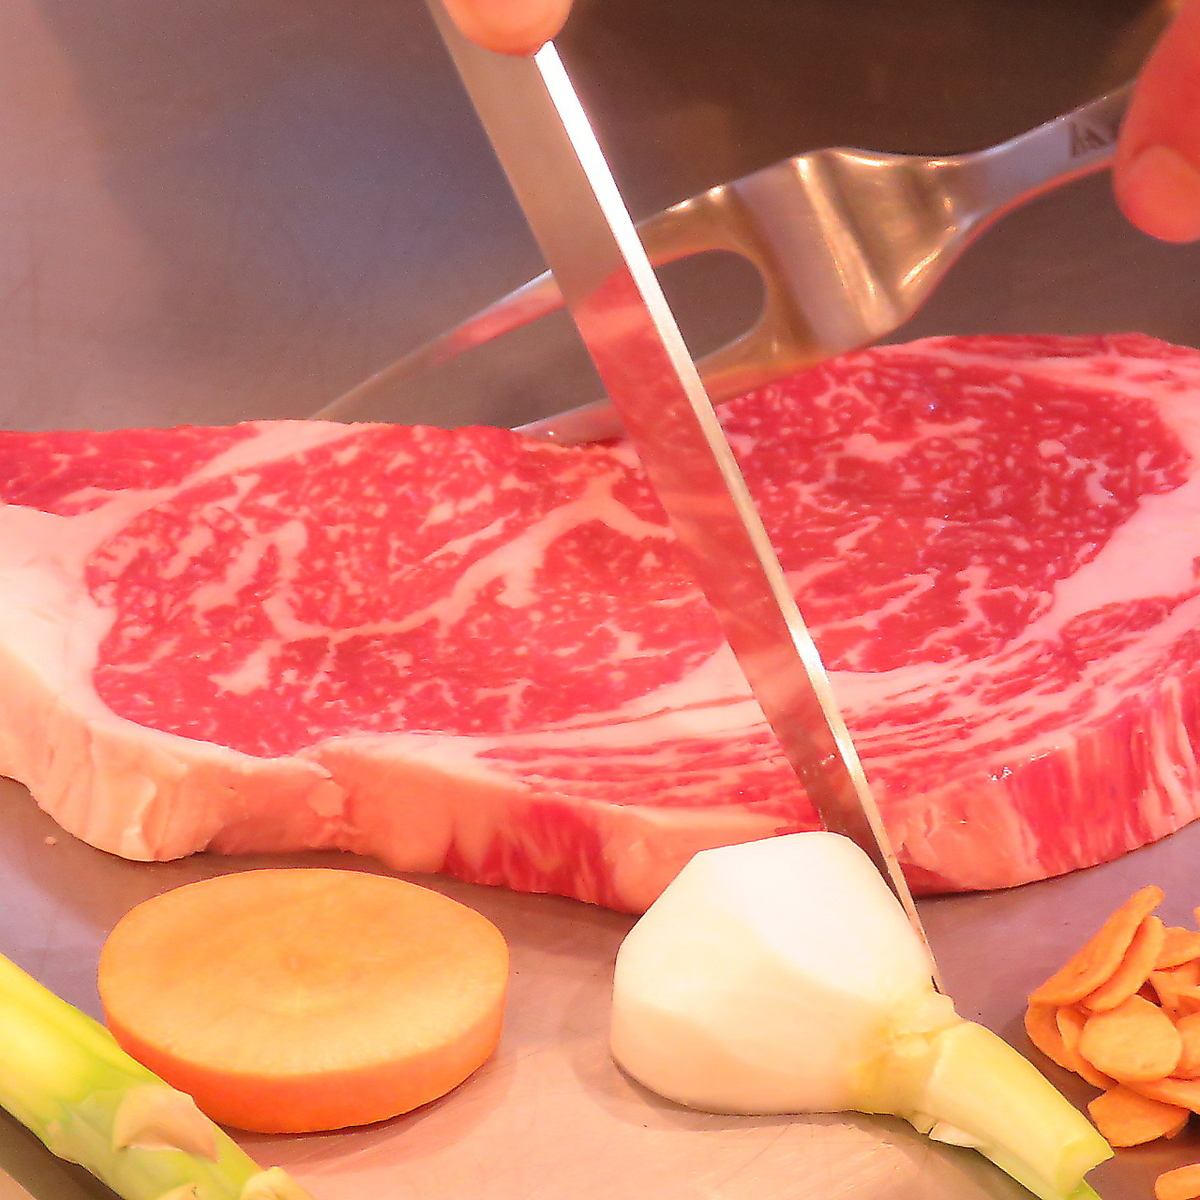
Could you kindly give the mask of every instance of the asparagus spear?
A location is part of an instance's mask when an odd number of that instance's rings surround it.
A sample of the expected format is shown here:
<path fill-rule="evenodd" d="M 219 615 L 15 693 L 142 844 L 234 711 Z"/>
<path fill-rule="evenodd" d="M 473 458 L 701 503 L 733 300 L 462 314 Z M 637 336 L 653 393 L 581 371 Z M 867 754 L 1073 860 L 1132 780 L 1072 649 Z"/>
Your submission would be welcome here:
<path fill-rule="evenodd" d="M 47 990 L 5 957 L 0 956 L 0 1105 L 30 1129 L 55 1155 L 83 1166 L 125 1200 L 311 1200 L 308 1193 L 279 1168 L 263 1170 L 197 1108 L 191 1098 L 174 1089 L 122 1051 L 103 1026 Z"/>

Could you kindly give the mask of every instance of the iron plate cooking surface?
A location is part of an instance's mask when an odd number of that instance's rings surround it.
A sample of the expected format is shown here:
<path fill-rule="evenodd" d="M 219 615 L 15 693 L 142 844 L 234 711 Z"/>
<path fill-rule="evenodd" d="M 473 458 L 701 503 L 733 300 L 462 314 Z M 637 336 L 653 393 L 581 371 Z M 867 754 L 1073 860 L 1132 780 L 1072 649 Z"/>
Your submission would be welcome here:
<path fill-rule="evenodd" d="M 559 898 L 522 895 L 435 878 L 418 879 L 485 912 L 511 941 L 513 973 L 505 1035 L 497 1056 L 457 1092 L 415 1114 L 358 1131 L 292 1138 L 244 1136 L 240 1140 L 262 1163 L 286 1166 L 320 1200 L 436 1200 L 469 1195 L 475 1200 L 609 1200 L 618 1186 L 626 1194 L 674 1200 L 1027 1200 L 1028 1194 L 974 1153 L 932 1144 L 898 1120 L 853 1115 L 745 1118 L 699 1114 L 659 1100 L 624 1077 L 607 1056 L 606 1025 L 612 960 L 631 918 Z M 1021 1025 L 1024 998 L 1135 886 L 1156 881 L 1167 889 L 1164 917 L 1185 922 L 1200 895 L 1194 869 L 1200 850 L 1200 824 L 1106 866 L 1006 892 L 924 900 L 919 905 L 948 988 L 963 1015 L 981 1020 L 1029 1054 Z M 0 950 L 69 1000 L 97 1014 L 94 972 L 101 940 L 126 909 L 160 891 L 215 874 L 265 865 L 333 864 L 379 870 L 372 862 L 332 854 L 246 859 L 200 856 L 170 863 L 131 863 L 92 849 L 60 832 L 19 786 L 0 781 Z M 78 1171 L 56 1161 L 13 1121 L 0 1119 L 0 1166 L 39 1200 L 99 1200 L 111 1194 Z M 1105 1200 L 1149 1200 L 1156 1172 L 1200 1158 L 1200 1136 L 1192 1128 L 1174 1142 L 1120 1153 L 1090 1176 Z M 1074 1077 L 1041 1062 L 1052 1081 L 1079 1103 L 1094 1093 Z"/>

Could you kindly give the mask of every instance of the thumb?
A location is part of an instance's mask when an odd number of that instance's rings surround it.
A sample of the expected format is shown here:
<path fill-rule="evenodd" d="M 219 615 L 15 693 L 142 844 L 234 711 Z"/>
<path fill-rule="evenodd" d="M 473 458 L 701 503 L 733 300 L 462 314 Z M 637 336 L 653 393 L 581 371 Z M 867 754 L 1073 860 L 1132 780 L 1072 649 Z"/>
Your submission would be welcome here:
<path fill-rule="evenodd" d="M 1200 239 L 1200 0 L 1188 0 L 1149 58 L 1136 85 L 1131 105 L 1121 131 L 1114 168 L 1114 185 L 1117 202 L 1130 221 L 1146 233 L 1169 242 L 1188 242 Z"/>
<path fill-rule="evenodd" d="M 446 7 L 464 35 L 488 49 L 511 54 L 531 54 L 560 31 L 570 10 L 572 0 L 445 0 Z"/>

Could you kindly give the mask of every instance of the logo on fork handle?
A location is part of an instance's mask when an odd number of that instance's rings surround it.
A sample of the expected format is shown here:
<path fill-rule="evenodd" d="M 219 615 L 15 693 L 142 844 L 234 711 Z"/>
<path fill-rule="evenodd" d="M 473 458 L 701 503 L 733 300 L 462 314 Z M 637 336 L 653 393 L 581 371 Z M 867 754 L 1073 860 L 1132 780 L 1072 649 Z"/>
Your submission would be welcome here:
<path fill-rule="evenodd" d="M 1110 147 L 1116 142 L 1120 124 L 1119 118 L 1107 120 L 1093 118 L 1089 119 L 1076 118 L 1071 121 L 1069 126 L 1070 144 L 1070 156 L 1074 158 L 1092 154 Z"/>

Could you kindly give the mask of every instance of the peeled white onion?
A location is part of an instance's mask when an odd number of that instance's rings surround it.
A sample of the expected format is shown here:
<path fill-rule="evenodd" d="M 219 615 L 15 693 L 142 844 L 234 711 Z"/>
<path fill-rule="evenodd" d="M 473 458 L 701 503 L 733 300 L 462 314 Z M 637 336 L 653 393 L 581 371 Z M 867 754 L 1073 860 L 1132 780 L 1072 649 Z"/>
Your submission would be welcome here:
<path fill-rule="evenodd" d="M 852 1111 L 895 1113 L 938 1140 L 975 1147 L 1045 1200 L 1094 1196 L 1082 1175 L 1112 1154 L 1102 1137 L 1023 1057 L 987 1029 L 958 1017 L 949 998 L 935 991 L 928 953 L 897 901 L 867 856 L 846 838 L 826 833 L 801 833 L 699 853 L 631 930 L 617 955 L 610 1036 L 614 1058 L 627 1073 L 663 1097 L 706 1111 L 753 1114 Z"/>

